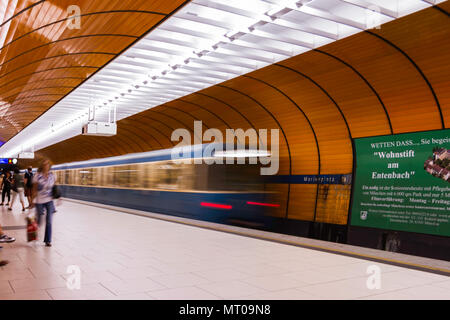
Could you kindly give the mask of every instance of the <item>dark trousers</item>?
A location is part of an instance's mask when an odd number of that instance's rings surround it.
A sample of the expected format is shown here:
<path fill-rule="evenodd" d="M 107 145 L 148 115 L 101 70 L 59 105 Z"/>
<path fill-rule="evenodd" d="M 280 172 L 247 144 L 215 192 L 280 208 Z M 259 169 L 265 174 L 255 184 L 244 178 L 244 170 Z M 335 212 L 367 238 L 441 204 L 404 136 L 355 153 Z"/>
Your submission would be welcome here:
<path fill-rule="evenodd" d="M 40 225 L 42 220 L 42 216 L 44 215 L 44 211 L 46 211 L 46 224 L 44 240 L 45 243 L 51 243 L 52 239 L 52 220 L 53 214 L 55 211 L 55 209 L 53 201 L 51 201 L 46 203 L 40 204 L 35 204 L 37 212 L 37 221 L 38 225 Z"/>
<path fill-rule="evenodd" d="M 2 203 L 4 203 L 5 197 L 6 194 L 8 198 L 8 204 L 10 201 L 11 193 L 11 189 L 9 188 L 3 188 L 2 193 Z"/>

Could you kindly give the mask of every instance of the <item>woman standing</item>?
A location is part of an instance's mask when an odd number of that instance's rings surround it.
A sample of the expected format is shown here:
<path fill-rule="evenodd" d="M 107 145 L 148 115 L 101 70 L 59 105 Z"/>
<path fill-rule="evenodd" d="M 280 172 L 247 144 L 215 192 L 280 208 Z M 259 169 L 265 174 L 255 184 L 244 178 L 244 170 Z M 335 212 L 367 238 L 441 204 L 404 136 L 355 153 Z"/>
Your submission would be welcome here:
<path fill-rule="evenodd" d="M 27 197 L 28 203 L 28 208 L 31 208 L 32 206 L 32 186 L 33 178 L 34 174 L 33 173 L 31 165 L 27 170 L 24 175 L 25 196 Z"/>
<path fill-rule="evenodd" d="M 25 211 L 24 189 L 24 178 L 19 169 L 15 167 L 14 172 L 14 174 L 12 178 L 13 182 L 13 190 L 12 199 L 10 204 L 8 210 L 12 210 L 13 205 L 18 194 L 22 205 L 22 211 Z"/>
<path fill-rule="evenodd" d="M 46 224 L 44 241 L 46 246 L 50 247 L 52 238 L 52 216 L 55 211 L 55 207 L 53 201 L 52 189 L 56 182 L 56 178 L 50 170 L 51 166 L 51 161 L 47 160 L 43 160 L 40 166 L 36 175 L 33 179 L 33 189 L 32 196 L 34 203 L 36 207 L 37 217 L 37 223 L 40 225 L 43 214 L 44 216 L 44 211 L 46 211 Z"/>
<path fill-rule="evenodd" d="M 2 193 L 2 202 L 0 205 L 4 205 L 5 196 L 6 194 L 8 198 L 8 202 L 7 204 L 9 207 L 11 194 L 12 179 L 10 171 L 5 171 L 1 185 Z"/>

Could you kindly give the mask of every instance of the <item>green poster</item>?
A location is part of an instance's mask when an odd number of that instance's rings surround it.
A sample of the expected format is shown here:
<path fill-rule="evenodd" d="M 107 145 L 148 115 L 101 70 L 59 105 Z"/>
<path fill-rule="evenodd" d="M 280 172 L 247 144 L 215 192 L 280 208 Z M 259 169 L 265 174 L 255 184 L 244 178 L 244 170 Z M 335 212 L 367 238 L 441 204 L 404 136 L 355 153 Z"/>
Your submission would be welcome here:
<path fill-rule="evenodd" d="M 450 236 L 450 130 L 433 131 L 355 139 L 356 165 L 351 221 L 351 225 L 430 234 L 445 236 Z"/>

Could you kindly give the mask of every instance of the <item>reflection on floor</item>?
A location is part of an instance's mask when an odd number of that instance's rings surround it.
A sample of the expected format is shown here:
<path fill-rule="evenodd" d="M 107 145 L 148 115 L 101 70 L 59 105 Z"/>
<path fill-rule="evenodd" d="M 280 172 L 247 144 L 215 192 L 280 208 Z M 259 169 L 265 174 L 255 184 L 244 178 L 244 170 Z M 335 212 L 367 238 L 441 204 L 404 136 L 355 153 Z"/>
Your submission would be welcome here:
<path fill-rule="evenodd" d="M 4 244 L 0 252 L 0 259 L 7 259 L 11 262 L 0 269 L 0 299 L 244 299 L 450 299 L 450 278 L 445 276 L 287 245 L 122 213 L 65 201 L 58 206 L 54 219 L 54 233 L 53 246 L 49 248 L 43 245 L 43 227 L 40 231 L 40 241 L 33 245 L 26 242 L 26 230 L 7 230 L 8 235 L 18 238 L 14 244 Z M 4 225 L 24 225 L 24 217 L 17 203 L 13 211 L 7 211 L 6 207 L 0 208 L 0 222 Z M 380 288 L 374 288 L 370 272 L 372 267 L 380 271 Z M 70 289 L 77 285 L 76 271 L 81 270 L 81 289 Z"/>

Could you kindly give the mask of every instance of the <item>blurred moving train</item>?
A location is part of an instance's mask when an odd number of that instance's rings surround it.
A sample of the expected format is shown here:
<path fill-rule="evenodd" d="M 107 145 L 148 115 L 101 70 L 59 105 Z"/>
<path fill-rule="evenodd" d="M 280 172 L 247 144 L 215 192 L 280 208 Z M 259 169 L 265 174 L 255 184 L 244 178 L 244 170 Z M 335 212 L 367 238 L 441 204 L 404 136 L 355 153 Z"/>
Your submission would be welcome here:
<path fill-rule="evenodd" d="M 135 209 L 215 222 L 269 229 L 274 215 L 272 211 L 278 208 L 276 193 L 268 190 L 260 174 L 260 164 L 197 164 L 193 161 L 179 161 L 171 160 L 172 149 L 141 153 L 56 165 L 52 169 L 56 175 L 58 184 L 64 197 Z M 197 149 L 205 146 L 198 145 L 192 147 L 190 160 L 192 160 Z"/>

